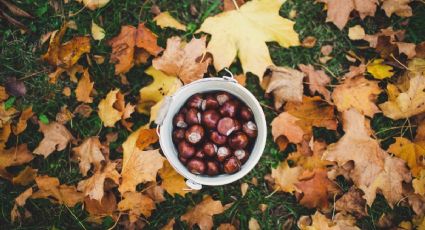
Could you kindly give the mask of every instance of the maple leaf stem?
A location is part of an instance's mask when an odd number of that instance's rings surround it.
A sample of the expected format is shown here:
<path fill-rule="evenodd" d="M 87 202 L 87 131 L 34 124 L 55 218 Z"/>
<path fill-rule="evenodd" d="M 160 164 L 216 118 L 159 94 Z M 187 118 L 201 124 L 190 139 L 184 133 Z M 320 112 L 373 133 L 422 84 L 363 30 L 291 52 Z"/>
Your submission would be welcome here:
<path fill-rule="evenodd" d="M 239 7 L 235 0 L 232 0 L 233 3 L 237 11 L 238 9 L 239 11 Z"/>
<path fill-rule="evenodd" d="M 407 70 L 411 71 L 407 66 L 402 63 L 391 53 L 390 55 L 396 62 L 402 66 Z"/>
<path fill-rule="evenodd" d="M 79 220 L 75 214 L 71 211 L 67 205 L 64 205 L 71 214 L 78 222 L 84 230 L 87 230 L 80 220 Z"/>

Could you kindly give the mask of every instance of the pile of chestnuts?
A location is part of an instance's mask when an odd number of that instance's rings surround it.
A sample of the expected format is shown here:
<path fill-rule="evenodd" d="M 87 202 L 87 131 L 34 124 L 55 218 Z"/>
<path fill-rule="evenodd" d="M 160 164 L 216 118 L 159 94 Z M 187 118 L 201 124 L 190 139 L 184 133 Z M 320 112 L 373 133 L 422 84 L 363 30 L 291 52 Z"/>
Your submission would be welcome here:
<path fill-rule="evenodd" d="M 248 160 L 257 136 L 257 127 L 251 109 L 238 98 L 226 92 L 220 91 L 199 93 L 190 97 L 173 119 L 173 129 L 172 138 L 178 152 L 178 158 L 187 168 L 191 173 L 205 175 L 214 176 L 223 173 L 232 174 L 240 170 L 241 166 Z"/>

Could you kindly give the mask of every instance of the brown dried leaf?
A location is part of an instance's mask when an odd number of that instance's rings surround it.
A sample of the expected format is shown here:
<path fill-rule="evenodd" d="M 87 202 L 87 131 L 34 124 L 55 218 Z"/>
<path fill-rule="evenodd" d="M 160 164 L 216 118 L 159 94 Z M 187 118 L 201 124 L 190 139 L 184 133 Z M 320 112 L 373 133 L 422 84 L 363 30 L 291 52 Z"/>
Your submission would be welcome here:
<path fill-rule="evenodd" d="M 129 219 L 131 223 L 133 223 L 142 215 L 146 217 L 146 218 L 150 216 L 152 212 L 155 208 L 155 204 L 154 201 L 147 196 L 143 195 L 139 192 L 128 192 L 124 193 L 123 198 L 118 204 L 118 210 L 121 211 L 128 211 L 129 213 Z"/>
<path fill-rule="evenodd" d="M 39 130 L 44 134 L 44 138 L 39 144 L 37 148 L 33 152 L 34 154 L 43 155 L 46 159 L 52 152 L 57 151 L 61 151 L 65 149 L 70 141 L 74 138 L 71 133 L 67 129 L 67 128 L 61 124 L 57 122 L 52 122 L 47 125 L 41 122 L 39 123 L 40 127 Z"/>
<path fill-rule="evenodd" d="M 282 106 L 285 101 L 292 101 L 301 102 L 303 93 L 303 82 L 304 74 L 297 70 L 285 67 L 275 67 L 273 66 L 268 68 L 272 70 L 272 75 L 269 83 L 267 87 L 266 92 L 267 93 L 273 92 L 274 98 L 274 104 L 276 109 L 278 109 Z"/>
<path fill-rule="evenodd" d="M 12 175 L 7 172 L 6 168 L 12 166 L 17 166 L 30 162 L 34 157 L 28 149 L 26 144 L 22 144 L 20 145 L 6 150 L 2 149 L 0 153 L 0 177 L 10 180 L 12 179 Z"/>
<path fill-rule="evenodd" d="M 76 90 L 75 90 L 77 101 L 87 103 L 92 103 L 93 101 L 93 99 L 90 95 L 92 91 L 94 83 L 90 80 L 90 76 L 88 70 L 89 69 L 85 69 L 83 73 L 82 77 L 78 82 L 78 84 Z"/>
<path fill-rule="evenodd" d="M 159 170 L 159 174 L 162 179 L 161 187 L 167 191 L 171 196 L 178 194 L 182 196 L 189 192 L 186 185 L 185 178 L 183 177 L 177 172 L 173 168 L 168 161 L 165 161 L 163 167 Z"/>
<path fill-rule="evenodd" d="M 90 220 L 95 221 L 100 221 L 100 219 L 106 216 L 112 216 L 113 212 L 117 209 L 117 202 L 115 196 L 113 192 L 109 191 L 110 192 L 105 192 L 105 194 L 101 200 L 102 201 L 94 200 L 96 199 L 91 199 L 87 196 L 84 200 L 84 205 L 85 209 L 90 215 Z"/>
<path fill-rule="evenodd" d="M 60 185 L 59 179 L 55 177 L 51 177 L 44 175 L 43 176 L 39 176 L 35 178 L 36 183 L 39 189 L 38 191 L 34 193 L 31 197 L 33 199 L 42 198 L 46 198 L 55 203 L 63 204 L 69 207 L 74 207 L 78 203 L 83 202 L 84 198 L 84 195 L 76 190 L 75 186 L 64 185 Z"/>
<path fill-rule="evenodd" d="M 19 135 L 21 133 L 26 129 L 27 125 L 27 120 L 31 118 L 34 114 L 32 110 L 32 107 L 29 107 L 23 111 L 22 112 L 20 116 L 17 124 L 15 125 L 17 126 L 12 127 L 13 132 L 15 135 Z"/>
<path fill-rule="evenodd" d="M 100 169 L 101 167 L 101 162 L 105 160 L 105 158 L 101 150 L 103 147 L 100 142 L 98 137 L 90 137 L 85 139 L 81 145 L 72 149 L 76 157 L 79 162 L 80 171 L 83 176 L 87 176 L 87 173 L 90 169 L 92 164 L 94 165 L 94 170 L 96 171 Z"/>
<path fill-rule="evenodd" d="M 325 100 L 329 102 L 331 101 L 331 94 L 329 90 L 325 87 L 330 83 L 331 80 L 329 76 L 322 70 L 315 70 L 313 66 L 311 64 L 307 65 L 300 64 L 299 66 L 300 70 L 306 74 L 307 76 L 309 89 L 312 94 L 316 93 L 316 92 L 324 96 Z"/>
<path fill-rule="evenodd" d="M 209 196 L 207 196 L 198 204 L 194 207 L 190 209 L 187 213 L 180 217 L 182 221 L 186 221 L 189 225 L 190 226 L 197 224 L 201 230 L 205 230 L 212 229 L 213 225 L 213 215 L 219 214 L 223 212 L 224 208 L 219 200 L 215 201 Z"/>
<path fill-rule="evenodd" d="M 413 15 L 412 10 L 412 9 L 408 4 L 412 1 L 408 0 L 384 0 L 381 7 L 385 12 L 388 17 L 389 17 L 394 13 L 399 16 L 402 17 L 410 17 Z"/>
<path fill-rule="evenodd" d="M 352 188 L 339 199 L 335 202 L 335 207 L 337 211 L 344 211 L 344 212 L 352 214 L 358 218 L 359 218 L 363 217 L 367 215 L 366 210 L 366 202 L 367 201 L 362 198 L 363 195 L 361 191 L 357 189 L 353 186 Z"/>
<path fill-rule="evenodd" d="M 13 177 L 12 182 L 15 185 L 19 185 L 26 186 L 33 182 L 37 175 L 38 170 L 36 169 L 34 169 L 29 166 L 25 167 L 22 171 L 21 170 L 17 176 Z"/>
<path fill-rule="evenodd" d="M 271 172 L 271 176 L 274 180 L 275 184 L 275 188 L 285 192 L 287 192 L 291 193 L 295 191 L 299 191 L 295 185 L 299 182 L 298 178 L 302 172 L 302 168 L 298 166 L 290 168 L 286 160 L 281 162 L 280 162 L 277 168 L 272 168 Z"/>
<path fill-rule="evenodd" d="M 236 10 L 237 8 L 238 7 L 242 6 L 245 2 L 245 0 L 222 0 L 223 4 L 223 11 L 227 11 Z M 236 2 L 237 6 L 236 8 L 235 4 Z"/>

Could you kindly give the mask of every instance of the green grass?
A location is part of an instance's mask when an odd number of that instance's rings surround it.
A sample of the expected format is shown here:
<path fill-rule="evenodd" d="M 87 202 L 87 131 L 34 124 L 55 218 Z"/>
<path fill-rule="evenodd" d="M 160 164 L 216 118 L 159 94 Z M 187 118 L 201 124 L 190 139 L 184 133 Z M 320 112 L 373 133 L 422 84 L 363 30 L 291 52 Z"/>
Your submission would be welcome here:
<path fill-rule="evenodd" d="M 19 6 L 36 16 L 35 20 L 19 19 L 30 28 L 31 32 L 24 34 L 4 21 L 0 21 L 0 85 L 3 85 L 7 77 L 15 77 L 24 81 L 28 91 L 27 95 L 16 99 L 14 105 L 19 109 L 32 105 L 36 115 L 44 115 L 50 120 L 54 120 L 61 107 L 67 105 L 72 112 L 78 104 L 74 94 L 69 98 L 63 95 L 62 91 L 65 86 L 75 88 L 76 84 L 69 81 L 68 77 L 63 77 L 55 84 L 49 84 L 47 74 L 53 70 L 39 58 L 48 49 L 46 44 L 40 46 L 39 39 L 45 33 L 58 29 L 66 20 L 74 20 L 78 26 L 77 30 L 67 30 L 65 40 L 77 35 L 90 34 L 91 20 L 101 23 L 106 32 L 106 40 L 99 42 L 92 41 L 92 50 L 90 55 L 102 55 L 107 58 L 104 64 L 94 64 L 90 69 L 90 73 L 95 83 L 94 87 L 98 93 L 94 97 L 93 110 L 110 89 L 118 88 L 130 94 L 125 98 L 135 103 L 140 88 L 149 83 L 152 79 L 143 72 L 150 64 L 134 67 L 127 75 L 130 85 L 122 85 L 118 77 L 114 76 L 114 69 L 108 60 L 111 50 L 105 41 L 117 35 L 122 25 L 136 25 L 142 21 L 159 36 L 159 44 L 164 47 L 168 37 L 176 35 L 190 40 L 205 18 L 220 13 L 221 0 L 185 0 L 179 1 L 167 0 L 159 1 L 113 0 L 105 7 L 95 11 L 83 10 L 73 17 L 68 16 L 70 12 L 79 12 L 82 5 L 72 1 L 65 5 L 61 3 L 59 12 L 55 12 L 47 0 L 20 0 Z M 226 204 L 233 202 L 232 207 L 222 214 L 213 217 L 217 227 L 221 223 L 236 222 L 240 224 L 241 229 L 247 229 L 249 219 L 254 216 L 264 229 L 296 228 L 296 220 L 301 216 L 315 212 L 299 205 L 291 194 L 277 193 L 270 195 L 273 191 L 267 186 L 264 176 L 270 172 L 270 168 L 286 157 L 289 150 L 280 153 L 269 134 L 264 155 L 254 170 L 241 180 L 225 186 L 207 187 L 199 193 L 173 197 L 167 195 L 167 200 L 157 205 L 155 212 L 148 220 L 147 229 L 157 229 L 165 225 L 170 218 L 180 216 L 186 212 L 187 208 L 200 202 L 203 195 L 208 194 Z M 326 15 L 322 4 L 301 0 L 288 0 L 281 9 L 281 15 L 287 17 L 292 9 L 297 11 L 295 28 L 302 39 L 309 35 L 317 38 L 317 44 L 311 49 L 296 47 L 285 49 L 274 43 L 269 44 L 271 56 L 276 65 L 295 67 L 299 64 L 312 64 L 317 68 L 324 67 L 319 61 L 321 45 L 331 44 L 334 48 L 332 54 L 334 58 L 325 65 L 326 72 L 333 77 L 333 82 L 338 82 L 338 77 L 347 72 L 350 64 L 344 57 L 349 50 L 368 59 L 379 56 L 374 50 L 357 48 L 363 43 L 350 41 L 347 36 L 348 27 L 357 24 L 363 25 L 368 33 L 373 33 L 388 26 L 407 30 L 407 40 L 418 43 L 425 40 L 424 24 L 425 10 L 424 4 L 417 2 L 412 3 L 415 15 L 407 26 L 402 23 L 405 19 L 394 16 L 388 19 L 380 9 L 375 18 L 368 17 L 364 21 L 354 18 L 342 32 L 334 26 L 325 22 Z M 10 222 L 10 211 L 13 205 L 13 199 L 25 189 L 0 179 L 0 229 L 80 229 L 84 227 L 90 229 L 104 229 L 114 225 L 112 219 L 106 217 L 99 227 L 87 221 L 88 214 L 83 210 L 81 204 L 71 208 L 60 205 L 53 204 L 47 200 L 28 200 L 26 207 L 32 214 L 32 218 L 20 224 Z M 63 151 L 54 153 L 46 159 L 38 157 L 30 164 L 41 173 L 60 178 L 61 183 L 74 184 L 82 178 L 77 164 L 70 162 L 70 147 Z M 102 128 L 98 114 L 94 113 L 88 118 L 75 117 L 67 126 L 76 137 L 82 138 L 95 135 L 100 132 L 101 138 L 111 131 L 119 131 L 119 140 L 111 145 L 111 159 L 121 158 L 122 154 L 117 149 L 130 133 L 122 127 L 114 129 Z M 383 212 L 396 216 L 396 222 L 411 218 L 411 210 L 404 207 L 390 208 L 382 196 L 378 198 L 369 210 L 370 215 L 357 222 L 362 229 L 376 229 L 376 222 Z M 400 136 L 413 137 L 403 127 L 406 121 L 396 121 L 377 115 L 372 119 L 372 128 L 378 132 L 384 148 L 393 142 L 393 137 Z M 189 31 L 180 32 L 170 29 L 160 29 L 152 20 L 150 9 L 154 2 L 164 11 L 168 11 L 179 20 L 188 25 Z M 265 97 L 256 77 L 249 74 L 247 87 L 255 94 L 264 107 L 268 123 L 276 116 L 276 112 L 268 108 L 273 104 L 270 98 Z M 34 149 L 42 138 L 37 126 L 30 123 L 28 129 L 17 138 L 10 138 L 8 146 L 18 143 L 28 143 L 30 149 Z M 339 133 L 323 129 L 314 129 L 314 137 L 321 137 L 329 143 L 335 142 L 340 137 Z M 245 197 L 241 197 L 240 184 L 244 182 L 250 183 L 253 177 L 258 179 L 258 186 L 251 185 Z M 134 120 L 137 127 L 147 122 L 147 117 L 139 115 Z M 236 62 L 230 69 L 235 73 L 242 72 L 240 63 Z M 337 181 L 343 189 L 348 189 L 351 185 L 342 179 Z M 188 225 L 177 220 L 176 226 L 180 229 L 187 229 Z M 197 7 L 198 15 L 189 14 L 191 4 Z M 267 209 L 263 212 L 259 211 L 259 204 L 267 204 Z M 217 74 L 212 67 L 209 74 Z M 394 126 L 401 127 L 396 130 L 389 128 Z M 21 170 L 21 166 L 11 170 Z M 81 61 L 87 67 L 83 57 Z"/>

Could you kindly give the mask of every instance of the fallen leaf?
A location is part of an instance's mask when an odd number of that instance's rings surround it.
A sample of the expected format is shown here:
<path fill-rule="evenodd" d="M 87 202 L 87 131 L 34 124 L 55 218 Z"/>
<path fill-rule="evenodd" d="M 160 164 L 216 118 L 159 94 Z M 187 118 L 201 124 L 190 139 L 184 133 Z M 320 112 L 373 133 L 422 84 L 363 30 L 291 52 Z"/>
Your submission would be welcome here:
<path fill-rule="evenodd" d="M 91 114 L 93 110 L 90 106 L 90 105 L 85 104 L 81 104 L 77 106 L 73 112 L 73 114 L 78 114 L 85 118 L 88 118 Z"/>
<path fill-rule="evenodd" d="M 308 81 L 308 85 L 309 89 L 312 94 L 316 93 L 316 92 L 324 96 L 325 100 L 329 101 L 330 103 L 331 99 L 331 94 L 329 90 L 325 87 L 330 83 L 331 80 L 329 76 L 322 70 L 315 70 L 313 66 L 311 64 L 307 65 L 300 64 L 298 67 L 299 67 L 302 72 L 306 74 Z"/>
<path fill-rule="evenodd" d="M 79 165 L 80 171 L 83 176 L 87 176 L 87 172 L 90 170 L 92 164 L 93 164 L 95 172 L 101 168 L 101 163 L 106 160 L 102 152 L 102 146 L 99 140 L 99 137 L 90 137 L 85 139 L 81 145 L 77 147 L 74 147 L 72 150 L 76 157 L 79 162 Z"/>
<path fill-rule="evenodd" d="M 227 223 L 223 223 L 219 225 L 217 229 L 218 230 L 237 230 L 237 229 L 234 225 Z"/>
<path fill-rule="evenodd" d="M 17 176 L 13 177 L 12 182 L 15 185 L 19 185 L 26 186 L 33 182 L 35 178 L 37 175 L 38 170 L 36 169 L 34 169 L 29 166 L 25 167 L 22 171 L 21 170 Z"/>
<path fill-rule="evenodd" d="M 164 11 L 166 12 L 162 12 L 153 19 L 154 22 L 163 29 L 166 28 L 173 28 L 179 30 L 186 31 L 186 26 L 178 21 L 173 17 L 172 17 L 168 11 Z"/>
<path fill-rule="evenodd" d="M 60 185 L 59 179 L 55 177 L 51 177 L 44 175 L 40 176 L 36 176 L 35 180 L 39 190 L 33 193 L 31 197 L 32 199 L 43 198 L 48 199 L 52 202 L 56 203 L 63 204 L 69 207 L 74 207 L 78 203 L 83 202 L 84 196 L 82 193 L 78 192 L 75 186 L 64 185 Z"/>
<path fill-rule="evenodd" d="M 357 218 L 361 218 L 365 216 L 367 216 L 366 209 L 366 202 L 362 197 L 362 192 L 354 187 L 351 187 L 347 193 L 343 194 L 343 196 L 335 202 L 335 209 L 338 211 L 343 211 L 347 213 L 349 213 L 357 217 Z"/>
<path fill-rule="evenodd" d="M 93 89 L 94 81 L 93 83 L 90 79 L 90 76 L 88 72 L 88 69 L 85 69 L 81 79 L 79 81 L 76 90 L 75 90 L 77 101 L 87 103 L 92 103 L 93 101 L 93 99 L 90 95 Z"/>
<path fill-rule="evenodd" d="M 61 151 L 65 149 L 70 141 L 75 138 L 70 133 L 65 126 L 56 122 L 52 122 L 47 125 L 39 121 L 40 128 L 38 129 L 43 133 L 44 137 L 37 147 L 33 152 L 35 154 L 44 156 L 44 158 L 48 157 L 52 152 L 57 151 Z"/>
<path fill-rule="evenodd" d="M 32 187 L 30 187 L 15 198 L 14 206 L 13 207 L 11 211 L 11 219 L 13 223 L 17 221 L 17 220 L 21 220 L 25 218 L 21 215 L 21 214 L 18 209 L 18 207 L 23 207 L 25 204 L 27 199 L 33 194 L 33 190 Z M 26 208 L 25 211 L 27 212 Z"/>
<path fill-rule="evenodd" d="M 425 141 L 413 142 L 405 138 L 401 137 L 395 137 L 396 142 L 389 146 L 388 151 L 389 152 L 402 159 L 406 162 L 409 167 L 411 171 L 413 176 L 418 176 L 421 170 L 425 168 L 423 164 L 423 159 L 425 156 Z"/>
<path fill-rule="evenodd" d="M 373 62 L 367 65 L 367 72 L 368 72 L 376 79 L 382 79 L 380 80 L 393 76 L 393 67 L 385 64 L 383 64 L 384 59 L 375 59 Z"/>
<path fill-rule="evenodd" d="M 160 203 L 166 200 L 164 194 L 164 189 L 155 182 L 150 182 L 146 184 L 146 188 L 144 189 L 143 190 L 144 195 L 146 195 L 152 199 L 155 203 Z"/>
<path fill-rule="evenodd" d="M 284 1 L 276 0 L 266 1 L 254 0 L 246 3 L 237 10 L 224 12 L 206 19 L 203 23 L 198 31 L 208 33 L 212 35 L 211 41 L 208 43 L 207 51 L 211 53 L 214 59 L 214 66 L 217 71 L 230 66 L 237 55 L 239 56 L 244 73 L 251 72 L 259 77 L 261 83 L 264 72 L 269 66 L 273 65 L 266 42 L 277 41 L 279 45 L 284 47 L 295 46 L 299 45 L 298 34 L 293 30 L 294 22 L 281 17 L 278 12 Z"/>
<path fill-rule="evenodd" d="M 9 96 L 6 91 L 6 88 L 2 86 L 0 86 L 0 102 L 2 102 L 8 99 L 9 97 Z"/>
<path fill-rule="evenodd" d="M 124 193 L 123 198 L 118 204 L 118 210 L 121 211 L 128 211 L 129 215 L 129 219 L 131 223 L 133 223 L 142 215 L 146 217 L 146 218 L 150 216 L 152 212 L 155 208 L 155 204 L 154 201 L 147 196 L 143 195 L 139 192 L 128 192 Z"/>
<path fill-rule="evenodd" d="M 303 170 L 302 168 L 298 166 L 290 168 L 286 160 L 281 162 L 280 162 L 277 168 L 272 168 L 271 172 L 271 176 L 274 180 L 275 184 L 275 188 L 285 192 L 287 192 L 291 193 L 295 191 L 299 191 L 299 189 L 294 185 L 299 182 L 298 178 L 300 174 L 301 174 Z"/>
<path fill-rule="evenodd" d="M 364 197 L 367 201 L 368 206 L 372 204 L 379 189 L 387 200 L 391 207 L 402 198 L 402 182 L 410 182 L 411 178 L 410 174 L 406 166 L 404 161 L 398 158 L 389 156 L 380 146 L 378 141 L 370 137 L 369 130 L 365 124 L 365 117 L 354 109 L 351 109 L 343 113 L 343 126 L 345 134 L 339 141 L 333 144 L 329 145 L 327 149 L 323 155 L 323 159 L 337 162 L 340 167 L 350 161 L 354 161 L 354 168 L 350 171 L 350 176 L 356 186 L 365 193 Z"/>
<path fill-rule="evenodd" d="M 105 217 L 106 216 L 112 216 L 114 211 L 117 209 L 117 202 L 115 196 L 113 192 L 109 191 L 110 192 L 105 192 L 105 194 L 101 200 L 99 201 L 94 199 L 90 199 L 87 195 L 84 200 L 84 205 L 85 209 L 90 215 L 89 219 L 92 221 L 96 221 L 101 223 L 101 218 Z"/>
<path fill-rule="evenodd" d="M 188 210 L 181 218 L 182 221 L 186 221 L 190 227 L 197 224 L 201 230 L 205 230 L 212 229 L 213 225 L 213 215 L 219 214 L 223 212 L 224 208 L 219 200 L 214 200 L 209 196 L 207 196 L 198 204 L 194 207 Z"/>
<path fill-rule="evenodd" d="M 72 120 L 73 117 L 74 119 L 74 115 L 67 109 L 67 105 L 65 105 L 61 107 L 60 112 L 59 111 L 56 115 L 56 121 L 60 124 L 65 125 L 68 121 Z"/>
<path fill-rule="evenodd" d="M 311 216 L 311 223 L 309 224 L 298 223 L 298 227 L 302 230 L 359 230 L 361 229 L 355 226 L 356 222 L 356 219 L 351 216 L 338 213 L 335 216 L 332 220 L 327 218 L 326 216 L 322 214 L 318 211 L 316 211 L 314 215 Z"/>
<path fill-rule="evenodd" d="M 193 38 L 189 43 L 185 44 L 179 37 L 172 37 L 167 40 L 167 46 L 161 57 L 156 58 L 151 62 L 154 68 L 163 72 L 168 75 L 173 76 L 177 76 L 182 80 L 185 85 L 191 82 L 202 78 L 207 71 L 208 66 L 210 62 L 210 58 L 205 56 L 206 52 L 206 37 L 204 36 L 199 39 Z"/>
<path fill-rule="evenodd" d="M 354 26 L 349 28 L 348 35 L 348 37 L 352 40 L 360 40 L 364 39 L 365 35 L 365 33 L 364 28 L 360 25 L 356 25 Z"/>
<path fill-rule="evenodd" d="M 118 163 L 113 163 L 109 162 L 102 168 L 95 171 L 93 175 L 89 179 L 82 180 L 78 183 L 77 190 L 83 192 L 84 196 L 87 196 L 91 199 L 101 201 L 104 195 L 104 188 L 105 180 L 108 179 L 112 180 L 115 184 L 119 184 L 120 175 L 116 169 Z"/>
<path fill-rule="evenodd" d="M 256 219 L 251 217 L 248 223 L 248 229 L 251 230 L 261 230 L 261 227 Z"/>
<path fill-rule="evenodd" d="M 274 105 L 277 110 L 282 106 L 285 101 L 294 101 L 301 102 L 303 93 L 303 82 L 304 74 L 297 70 L 285 67 L 275 67 L 273 66 L 269 68 L 272 70 L 272 75 L 269 83 L 266 90 L 266 94 L 272 92 L 274 97 Z"/>
<path fill-rule="evenodd" d="M 10 148 L 6 150 L 1 150 L 0 157 L 0 177 L 10 180 L 12 179 L 12 175 L 7 172 L 6 168 L 12 166 L 17 166 L 30 162 L 34 157 L 28 149 L 26 144 L 22 144 L 18 146 Z"/>
<path fill-rule="evenodd" d="M 412 181 L 412 185 L 416 194 L 418 194 L 424 197 L 425 197 L 425 169 L 422 169 L 418 176 Z"/>
<path fill-rule="evenodd" d="M 163 227 L 162 226 L 161 230 L 172 230 L 174 229 L 175 219 L 176 218 L 173 218 L 169 220 L 167 224 Z"/>
<path fill-rule="evenodd" d="M 178 194 L 182 196 L 186 196 L 184 195 L 189 192 L 185 181 L 185 178 L 178 173 L 170 164 L 168 161 L 165 161 L 163 166 L 158 172 L 162 180 L 161 187 L 165 190 L 172 196 L 176 194 Z"/>
<path fill-rule="evenodd" d="M 150 114 L 152 106 L 159 103 L 164 97 L 164 96 L 168 95 L 172 93 L 181 86 L 181 82 L 178 78 L 173 76 L 169 76 L 158 70 L 150 66 L 145 72 L 147 74 L 153 77 L 153 82 L 147 86 L 141 88 L 139 92 L 140 98 L 139 104 L 137 107 L 139 113 Z"/>
<path fill-rule="evenodd" d="M 105 36 L 105 30 L 101 27 L 98 25 L 92 20 L 91 31 L 92 36 L 94 40 L 102 40 Z"/>
<path fill-rule="evenodd" d="M 295 184 L 296 187 L 299 192 L 299 203 L 309 208 L 316 208 L 325 209 L 329 207 L 328 199 L 338 192 L 339 189 L 337 187 L 332 181 L 328 179 L 326 169 L 316 169 L 312 172 L 306 172 L 310 175 L 303 179 L 303 174 L 299 175 L 299 182 Z"/>
<path fill-rule="evenodd" d="M 13 132 L 15 135 L 19 135 L 21 133 L 25 130 L 27 126 L 27 122 L 34 114 L 32 110 L 32 107 L 29 107 L 22 111 L 22 112 L 20 116 L 17 124 L 15 125 L 17 126 L 12 127 Z"/>
<path fill-rule="evenodd" d="M 380 111 L 374 102 L 378 95 L 380 94 L 381 90 L 378 85 L 378 82 L 374 81 L 370 81 L 366 79 L 362 76 L 347 78 L 342 84 L 337 86 L 334 90 L 332 94 L 332 98 L 339 112 L 344 112 L 351 108 L 354 108 L 360 112 L 372 118 L 374 114 Z"/>
<path fill-rule="evenodd" d="M 134 110 L 134 106 L 129 103 L 125 104 L 124 97 L 120 92 L 119 89 L 116 89 L 111 91 L 107 94 L 106 98 L 100 101 L 98 106 L 99 110 L 98 113 L 100 118 L 104 124 L 105 127 L 114 127 L 115 123 L 120 120 L 123 122 L 127 119 Z"/>
<path fill-rule="evenodd" d="M 156 175 L 159 169 L 163 168 L 163 163 L 166 159 L 159 154 L 159 149 L 153 150 L 142 151 L 137 148 L 132 152 L 128 152 L 124 148 L 124 153 L 122 170 L 121 174 L 122 180 L 119 190 L 122 194 L 127 191 L 135 191 L 137 185 L 141 183 L 152 181 L 156 181 Z"/>
<path fill-rule="evenodd" d="M 317 39 L 315 37 L 311 36 L 308 36 L 302 40 L 301 45 L 303 47 L 308 48 L 312 48 L 316 45 Z"/>
<path fill-rule="evenodd" d="M 11 108 L 6 109 L 6 107 L 5 102 L 1 102 L 3 103 L 0 103 L 0 128 L 3 128 L 3 126 L 8 125 L 11 121 L 11 119 L 15 116 L 18 111 L 14 108 L 13 107 Z"/>
<path fill-rule="evenodd" d="M 322 46 L 320 50 L 322 55 L 327 56 L 331 54 L 333 50 L 333 46 L 331 45 L 325 45 L 323 46 Z"/>
<path fill-rule="evenodd" d="M 4 149 L 6 147 L 6 143 L 8 140 L 11 133 L 11 127 L 10 123 L 4 124 L 0 132 L 0 151 Z"/>
<path fill-rule="evenodd" d="M 241 194 L 243 198 L 246 194 L 249 188 L 249 184 L 247 183 L 243 183 L 240 185 L 241 193 Z"/>
<path fill-rule="evenodd" d="M 354 0 L 355 9 L 358 11 L 359 15 L 362 20 L 367 16 L 374 16 L 377 8 L 378 3 L 379 4 L 378 0 Z"/>
<path fill-rule="evenodd" d="M 326 22 L 331 22 L 335 25 L 336 25 L 338 29 L 342 30 L 344 28 L 348 21 L 351 11 L 353 11 L 355 7 L 353 1 L 351 0 L 345 1 L 347 0 L 320 0 L 321 2 L 325 2 L 327 5 L 327 15 Z"/>
<path fill-rule="evenodd" d="M 412 43 L 401 42 L 397 42 L 396 44 L 398 48 L 399 52 L 399 53 L 403 53 L 410 59 L 416 56 L 416 44 Z"/>
<path fill-rule="evenodd" d="M 302 128 L 298 126 L 296 122 L 300 120 L 294 116 L 286 112 L 282 112 L 275 118 L 273 120 L 271 124 L 272 128 L 272 134 L 273 138 L 275 141 L 281 136 L 285 136 L 288 140 L 290 142 L 295 143 L 299 143 L 303 140 L 304 132 Z"/>
<path fill-rule="evenodd" d="M 418 75 L 412 78 L 411 78 L 409 83 L 410 85 L 408 90 L 399 94 L 395 101 L 388 101 L 381 104 L 379 106 L 382 110 L 385 116 L 394 119 L 408 118 L 415 115 L 419 114 L 425 111 L 425 91 L 424 93 L 425 85 L 425 77 L 421 75 Z"/>
<path fill-rule="evenodd" d="M 159 138 L 155 128 L 151 128 L 153 129 L 141 129 L 139 132 L 139 136 L 137 140 L 136 145 L 139 149 L 143 150 L 148 147 L 152 144 L 158 142 Z"/>
<path fill-rule="evenodd" d="M 322 159 L 323 152 L 326 150 L 327 144 L 321 141 L 315 141 L 308 143 L 304 141 L 297 146 L 297 151 L 289 154 L 286 161 L 292 161 L 294 166 L 301 166 L 304 170 L 308 170 L 312 171 L 312 170 L 321 168 L 325 169 L 329 166 L 333 165 L 333 162 L 327 161 Z"/>
<path fill-rule="evenodd" d="M 384 0 L 381 7 L 385 12 L 388 17 L 389 17 L 393 14 L 395 14 L 401 17 L 410 17 L 413 15 L 412 10 L 412 9 L 408 4 L 412 1 L 408 0 Z"/>
<path fill-rule="evenodd" d="M 104 7 L 110 0 L 76 0 L 79 2 L 84 4 L 84 6 L 91 10 L 96 10 L 96 9 Z"/>

